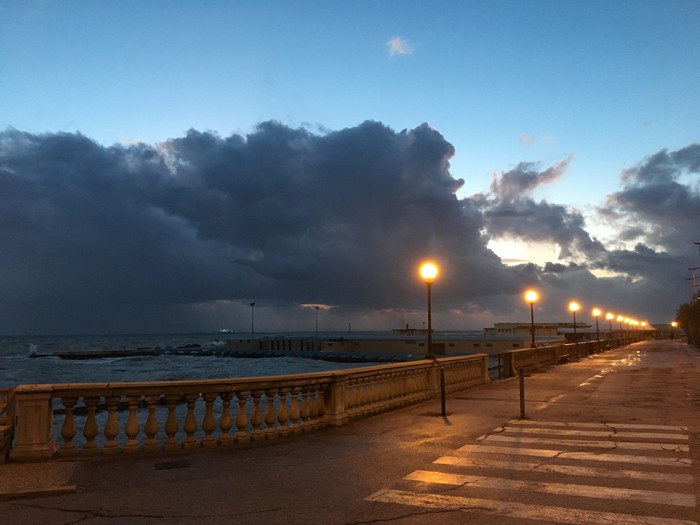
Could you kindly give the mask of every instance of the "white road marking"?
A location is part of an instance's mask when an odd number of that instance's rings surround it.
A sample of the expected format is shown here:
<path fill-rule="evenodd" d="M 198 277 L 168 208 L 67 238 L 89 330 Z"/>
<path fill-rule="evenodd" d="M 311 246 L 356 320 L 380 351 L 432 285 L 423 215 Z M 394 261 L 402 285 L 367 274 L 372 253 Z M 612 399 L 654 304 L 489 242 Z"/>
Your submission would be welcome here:
<path fill-rule="evenodd" d="M 689 453 L 689 445 L 684 445 L 668 443 L 631 442 L 619 441 L 599 441 L 577 440 L 551 439 L 546 439 L 531 437 L 509 436 L 498 434 L 487 435 L 480 438 L 482 442 L 493 442 L 517 444 L 533 444 L 559 446 L 611 449 L 631 450 L 668 451 Z"/>
<path fill-rule="evenodd" d="M 575 430 L 565 430 L 542 428 L 509 427 L 504 429 L 504 432 L 516 434 L 538 434 L 564 436 L 599 437 L 622 438 L 649 439 L 658 439 L 675 440 L 687 442 L 689 436 L 681 434 L 634 432 L 597 431 Z"/>
<path fill-rule="evenodd" d="M 429 483 L 454 485 L 459 486 L 466 485 L 470 487 L 492 489 L 535 492 L 547 494 L 592 498 L 609 499 L 621 501 L 634 501 L 664 505 L 688 507 L 695 507 L 695 494 L 644 490 L 577 484 L 511 480 L 503 478 L 467 475 L 418 470 L 405 477 L 404 479 Z"/>
<path fill-rule="evenodd" d="M 417 470 L 405 476 L 404 483 L 415 483 L 415 490 L 382 490 L 368 497 L 370 501 L 416 506 L 429 509 L 462 511 L 490 515 L 490 522 L 499 517 L 543 521 L 574 525 L 601 523 L 617 525 L 699 525 L 697 521 L 678 519 L 685 516 L 691 517 L 696 505 L 689 452 L 687 427 L 634 424 L 541 422 L 518 420 L 498 428 L 446 456 L 436 459 L 431 470 Z M 590 510 L 615 501 L 647 504 L 645 513 L 655 514 L 654 509 L 662 516 L 618 513 Z M 529 500 L 528 494 L 550 495 L 551 505 L 537 505 L 512 501 L 514 493 Z M 574 499 L 581 508 L 557 507 L 557 497 Z M 465 496 L 437 494 L 437 485 L 451 485 L 450 491 L 461 491 Z M 493 499 L 467 497 L 474 489 L 478 495 L 493 494 Z M 674 515 L 677 519 L 663 517 L 664 513 Z M 600 467 L 590 466 L 595 462 L 602 462 Z M 629 454 L 638 450 L 638 455 Z M 653 484 L 644 486 L 640 482 Z"/>
<path fill-rule="evenodd" d="M 532 505 L 513 502 L 454 496 L 420 493 L 397 490 L 381 490 L 365 499 L 373 501 L 413 506 L 437 510 L 473 511 L 504 517 L 554 522 L 573 525 L 579 525 L 597 523 L 604 523 L 610 525 L 698 525 L 695 521 L 672 519 L 664 517 L 645 516 L 569 508 Z"/>
<path fill-rule="evenodd" d="M 435 464 L 491 469 L 500 469 L 514 471 L 526 471 L 605 478 L 616 478 L 674 484 L 691 484 L 694 478 L 689 474 L 631 470 L 627 469 L 623 470 L 580 466 L 556 465 L 523 460 L 513 461 L 503 461 L 484 458 L 445 456 L 434 461 Z"/>
<path fill-rule="evenodd" d="M 676 430 L 682 433 L 688 433 L 688 428 L 684 426 L 669 426 L 661 425 L 639 424 L 598 423 L 562 422 L 536 421 L 524 419 L 520 420 L 513 420 L 509 422 L 509 426 L 527 426 L 550 427 L 582 428 L 605 429 L 615 429 L 619 428 L 632 429 L 654 430 L 671 431 Z"/>
<path fill-rule="evenodd" d="M 536 449 L 513 447 L 505 447 L 482 445 L 466 445 L 459 448 L 456 452 L 461 454 L 482 453 L 532 456 L 536 457 L 559 458 L 607 462 L 612 462 L 631 463 L 662 466 L 667 467 L 689 467 L 691 463 L 690 458 L 676 458 L 650 457 L 616 454 L 602 454 L 590 452 L 569 452 L 560 450 Z"/>

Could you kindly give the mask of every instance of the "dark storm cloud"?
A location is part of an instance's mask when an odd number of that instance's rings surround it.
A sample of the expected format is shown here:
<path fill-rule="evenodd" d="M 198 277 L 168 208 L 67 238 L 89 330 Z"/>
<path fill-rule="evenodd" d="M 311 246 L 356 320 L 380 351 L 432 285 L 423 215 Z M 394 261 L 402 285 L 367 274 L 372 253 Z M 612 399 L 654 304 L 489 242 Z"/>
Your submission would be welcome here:
<path fill-rule="evenodd" d="M 480 196 L 480 202 L 483 208 L 486 225 L 490 235 L 495 238 L 516 238 L 527 241 L 556 243 L 560 249 L 560 258 L 564 259 L 580 253 L 591 258 L 604 250 L 601 243 L 590 236 L 586 230 L 585 220 L 582 214 L 573 208 L 542 201 L 536 202 L 531 195 L 538 186 L 557 181 L 566 171 L 571 161 L 571 157 L 539 172 L 535 163 L 520 163 L 517 167 L 494 178 L 490 194 Z"/>
<path fill-rule="evenodd" d="M 602 215 L 615 223 L 624 227 L 623 236 L 629 239 L 637 239 L 643 243 L 662 247 L 674 253 L 679 249 L 686 252 L 690 244 L 698 235 L 698 217 L 700 217 L 700 144 L 693 144 L 679 150 L 670 152 L 663 150 L 651 156 L 634 168 L 623 171 L 621 176 L 624 186 L 622 190 L 609 196 L 605 206 L 600 209 Z"/>
<path fill-rule="evenodd" d="M 625 241 L 637 241 L 634 249 L 619 249 L 608 251 L 594 263 L 592 267 L 629 276 L 630 286 L 638 292 L 640 305 L 652 311 L 661 311 L 661 304 L 665 304 L 665 320 L 672 319 L 677 304 L 687 299 L 686 269 L 697 261 L 697 253 L 692 244 L 700 238 L 698 218 L 700 211 L 700 144 L 694 144 L 676 151 L 663 150 L 649 157 L 633 168 L 622 171 L 623 190 L 608 196 L 605 205 L 599 209 L 600 214 L 620 231 L 619 238 Z"/>
<path fill-rule="evenodd" d="M 398 133 L 375 121 L 333 132 L 315 132 L 266 121 L 251 134 L 224 137 L 196 130 L 162 144 L 104 147 L 79 134 L 31 134 L 9 129 L 0 135 L 0 333 L 199 330 L 250 325 L 249 301 L 256 301 L 256 325 L 267 322 L 270 329 L 310 329 L 299 321 L 310 317 L 302 304 L 328 305 L 322 318 L 335 318 L 335 330 L 352 322 L 355 328 L 385 328 L 422 319 L 426 291 L 415 272 L 420 261 L 430 256 L 441 263 L 440 281 L 435 285 L 436 311 L 473 327 L 482 314 L 489 322 L 523 318 L 522 290 L 537 285 L 543 297 L 540 314 L 558 321 L 567 298 L 611 304 L 632 302 L 633 292 L 642 293 L 652 311 L 673 286 L 668 267 L 681 261 L 679 252 L 650 247 L 649 239 L 664 236 L 668 243 L 679 242 L 683 228 L 696 234 L 699 213 L 697 185 L 683 183 L 682 176 L 697 174 L 697 146 L 659 154 L 625 174 L 623 190 L 611 196 L 601 213 L 626 226 L 625 239 L 642 239 L 635 250 L 608 252 L 587 233 L 584 218 L 576 209 L 531 198 L 540 184 L 555 182 L 566 172 L 570 159 L 543 170 L 525 162 L 494 180 L 490 192 L 459 199 L 454 195 L 464 182 L 451 176 L 448 164 L 455 151 L 440 133 L 426 125 Z M 486 246 L 490 236 L 558 243 L 563 259 L 540 267 L 534 264 L 506 267 Z M 616 271 L 618 276 L 599 279 L 590 270 Z"/>
<path fill-rule="evenodd" d="M 470 201 L 459 201 L 454 195 L 462 183 L 449 174 L 449 161 L 455 150 L 438 132 L 425 125 L 398 133 L 376 122 L 321 135 L 267 121 L 250 135 L 223 137 L 191 130 L 186 136 L 155 146 L 144 145 L 103 147 L 78 134 L 33 135 L 9 129 L 0 135 L 0 220 L 4 331 L 70 330 L 79 331 L 153 330 L 193 328 L 192 311 L 198 306 L 211 313 L 211 304 L 242 303 L 252 299 L 292 309 L 302 303 L 341 305 L 348 311 L 401 308 L 422 304 L 423 291 L 416 283 L 416 265 L 427 256 L 439 258 L 445 275 L 466 275 L 444 293 L 445 304 L 457 303 L 464 294 L 475 295 L 514 288 L 518 282 L 485 246 L 481 213 Z"/>

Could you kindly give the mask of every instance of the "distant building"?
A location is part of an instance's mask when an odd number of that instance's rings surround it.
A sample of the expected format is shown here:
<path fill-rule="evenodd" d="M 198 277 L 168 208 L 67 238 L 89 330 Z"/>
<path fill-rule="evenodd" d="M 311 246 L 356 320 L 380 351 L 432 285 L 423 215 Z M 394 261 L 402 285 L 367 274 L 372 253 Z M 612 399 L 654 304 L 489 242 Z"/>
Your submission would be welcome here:
<path fill-rule="evenodd" d="M 530 337 L 532 324 L 528 323 L 495 323 L 493 327 L 489 328 L 484 328 L 485 337 Z M 560 336 L 563 332 L 567 332 L 573 329 L 573 323 L 534 323 L 535 333 L 535 337 L 555 337 Z M 577 329 L 586 329 L 591 327 L 591 325 L 576 322 Z"/>

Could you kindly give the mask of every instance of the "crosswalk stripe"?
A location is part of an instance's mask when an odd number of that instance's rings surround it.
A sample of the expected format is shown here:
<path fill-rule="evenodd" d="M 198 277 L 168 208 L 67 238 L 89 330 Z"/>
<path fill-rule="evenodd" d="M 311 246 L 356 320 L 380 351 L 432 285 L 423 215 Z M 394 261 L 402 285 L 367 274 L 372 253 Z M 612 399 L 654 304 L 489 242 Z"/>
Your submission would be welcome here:
<path fill-rule="evenodd" d="M 609 525 L 698 525 L 695 521 L 682 520 L 663 517 L 646 516 L 559 507 L 553 507 L 467 497 L 413 492 L 398 490 L 380 490 L 365 499 L 372 501 L 399 504 L 439 510 L 450 510 L 473 511 L 511 518 L 541 520 L 572 525 L 579 525 L 595 523 L 605 523 Z"/>
<path fill-rule="evenodd" d="M 688 433 L 688 428 L 684 426 L 672 426 L 662 425 L 640 424 L 604 423 L 558 422 L 536 421 L 525 419 L 510 421 L 508 425 L 526 426 L 580 428 L 615 429 L 619 428 L 630 429 L 658 430 L 669 431 L 676 431 L 682 433 Z"/>
<path fill-rule="evenodd" d="M 548 439 L 514 436 L 507 436 L 498 434 L 494 434 L 480 438 L 482 442 L 516 443 L 531 444 L 594 448 L 633 450 L 664 451 L 675 452 L 681 452 L 685 453 L 689 452 L 689 446 L 670 443 L 628 442 L 620 441 L 596 441 L 580 440 Z"/>
<path fill-rule="evenodd" d="M 367 500 L 441 510 L 456 510 L 490 515 L 494 517 L 535 520 L 574 525 L 604 523 L 615 525 L 699 525 L 696 521 L 680 519 L 693 516 L 696 506 L 687 427 L 642 424 L 576 423 L 518 420 L 509 423 L 433 461 L 433 467 L 414 471 L 404 477 L 403 484 L 414 483 L 415 490 L 384 489 L 370 496 Z M 638 509 L 654 509 L 641 514 L 608 512 L 594 508 L 611 508 L 613 502 L 636 504 Z M 578 508 L 558 507 L 562 498 L 572 498 Z M 545 505 L 518 501 L 528 501 L 536 494 Z M 441 485 L 450 485 L 450 489 L 437 489 Z M 493 499 L 483 498 L 484 494 L 493 494 Z M 673 515 L 675 520 L 664 516 Z"/>
<path fill-rule="evenodd" d="M 633 480 L 677 484 L 692 484 L 693 478 L 691 474 L 653 472 L 633 470 L 615 470 L 591 467 L 547 464 L 522 460 L 516 461 L 503 461 L 485 458 L 481 456 L 477 458 L 469 457 L 444 456 L 434 461 L 435 464 L 479 468 L 537 472 L 595 477 L 628 479 Z"/>
<path fill-rule="evenodd" d="M 695 507 L 695 496 L 690 494 L 632 489 L 577 484 L 569 484 L 546 482 L 510 480 L 504 478 L 467 475 L 418 470 L 405 477 L 404 479 L 429 483 L 455 485 L 465 485 L 469 487 L 517 491 L 524 491 L 558 495 L 633 501 L 665 505 L 688 507 Z"/>
<path fill-rule="evenodd" d="M 687 442 L 689 436 L 680 434 L 632 432 L 597 431 L 575 430 L 565 430 L 541 428 L 505 427 L 502 432 L 517 434 L 537 434 L 567 436 L 598 437 L 623 438 L 650 439 L 658 439 L 675 440 Z"/>
<path fill-rule="evenodd" d="M 644 457 L 618 454 L 601 454 L 589 452 L 569 452 L 561 450 L 539 449 L 535 449 L 515 447 L 505 447 L 482 445 L 465 445 L 457 449 L 457 453 L 483 453 L 532 456 L 538 457 L 572 459 L 581 460 L 607 462 L 614 462 L 644 464 L 671 467 L 690 467 L 691 463 L 689 458 Z"/>

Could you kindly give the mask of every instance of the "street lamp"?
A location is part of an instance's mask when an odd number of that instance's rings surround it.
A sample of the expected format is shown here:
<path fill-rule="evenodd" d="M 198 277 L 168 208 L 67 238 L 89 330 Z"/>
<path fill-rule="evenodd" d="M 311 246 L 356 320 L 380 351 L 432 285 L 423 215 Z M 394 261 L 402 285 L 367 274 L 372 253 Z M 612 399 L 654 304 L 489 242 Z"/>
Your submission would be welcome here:
<path fill-rule="evenodd" d="M 599 340 L 599 328 L 598 319 L 601 314 L 602 313 L 600 309 L 596 308 L 592 309 L 592 314 L 595 318 L 596 324 L 596 340 Z"/>
<path fill-rule="evenodd" d="M 615 315 L 609 312 L 606 314 L 606 318 L 609 322 L 609 334 L 611 340 L 612 338 L 612 321 Z"/>
<path fill-rule="evenodd" d="M 534 304 L 538 298 L 538 294 L 533 290 L 528 290 L 525 294 L 526 301 L 530 304 L 531 322 L 531 326 L 530 330 L 531 334 L 531 346 L 532 348 L 536 347 L 535 337 L 534 314 Z"/>
<path fill-rule="evenodd" d="M 438 268 L 433 262 L 425 262 L 420 268 L 420 274 L 427 286 L 427 303 L 428 325 L 428 345 L 427 352 L 425 356 L 426 359 L 436 359 L 432 351 L 432 333 L 431 310 L 431 287 L 434 280 L 438 273 Z"/>
<path fill-rule="evenodd" d="M 569 309 L 573 314 L 574 339 L 575 341 L 576 339 L 577 328 L 576 325 L 576 312 L 579 310 L 580 306 L 577 302 L 573 301 L 569 303 Z"/>
<path fill-rule="evenodd" d="M 251 338 L 253 337 L 254 331 L 254 312 L 255 302 L 251 302 L 250 304 L 251 310 Z"/>
<path fill-rule="evenodd" d="M 316 309 L 316 338 L 318 338 L 318 315 L 320 307 L 320 306 L 317 305 L 313 307 Z"/>
<path fill-rule="evenodd" d="M 619 326 L 619 337 L 621 338 L 623 337 L 622 332 L 622 323 L 623 319 L 624 319 L 622 315 L 618 315 L 617 318 L 617 319 Z"/>

